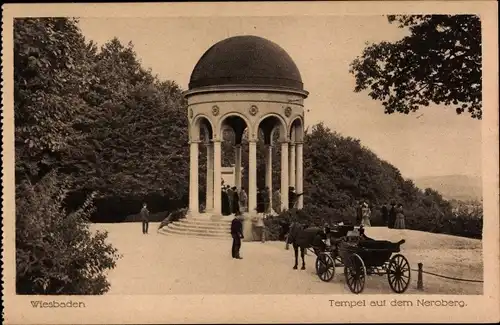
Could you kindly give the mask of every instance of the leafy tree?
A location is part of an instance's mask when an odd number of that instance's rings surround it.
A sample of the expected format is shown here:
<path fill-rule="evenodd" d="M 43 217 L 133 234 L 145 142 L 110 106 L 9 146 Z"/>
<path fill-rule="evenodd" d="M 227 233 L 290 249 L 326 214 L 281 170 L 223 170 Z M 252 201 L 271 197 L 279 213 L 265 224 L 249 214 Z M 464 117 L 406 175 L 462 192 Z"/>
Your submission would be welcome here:
<path fill-rule="evenodd" d="M 409 35 L 394 43 L 384 41 L 378 44 L 371 44 L 364 49 L 363 54 L 352 62 L 350 72 L 355 76 L 356 82 L 355 93 L 368 89 L 371 98 L 381 101 L 387 114 L 398 112 L 407 114 L 416 111 L 423 106 L 427 106 L 432 102 L 436 104 L 453 105 L 458 113 L 469 112 L 473 118 L 482 119 L 482 83 L 481 26 L 480 17 L 473 15 L 389 15 L 388 19 L 389 23 L 397 23 L 399 28 L 409 29 Z"/>
<path fill-rule="evenodd" d="M 120 256 L 115 248 L 106 243 L 107 233 L 99 231 L 95 232 L 91 231 L 88 220 L 93 208 L 91 195 L 87 200 L 78 210 L 72 213 L 67 213 L 63 207 L 63 201 L 71 187 L 71 183 L 60 175 L 51 172 L 46 175 L 35 185 L 26 180 L 20 183 L 16 191 L 16 290 L 18 294 L 103 294 L 109 290 L 110 285 L 106 279 L 106 271 L 114 268 Z"/>
<path fill-rule="evenodd" d="M 153 203 L 168 200 L 180 200 L 187 196 L 189 172 L 189 149 L 187 143 L 187 120 L 185 116 L 185 102 L 178 84 L 168 81 L 161 81 L 149 71 L 142 67 L 131 44 L 124 46 L 116 38 L 103 45 L 96 55 L 92 73 L 99 76 L 98 81 L 91 85 L 89 92 L 84 96 L 89 108 L 78 120 L 78 127 L 84 135 L 83 139 L 73 144 L 72 149 L 65 158 L 65 171 L 74 175 L 77 179 L 78 190 L 97 190 L 101 193 L 98 201 L 98 206 L 108 206 L 101 213 L 125 215 L 140 207 L 140 201 L 153 199 Z M 154 211 L 156 204 L 151 204 Z"/>
<path fill-rule="evenodd" d="M 81 95 L 88 91 L 90 85 L 95 78 L 91 73 L 92 44 L 86 44 L 76 24 L 76 20 L 64 18 L 20 18 L 14 20 L 14 103 L 15 127 L 16 181 L 28 178 L 34 181 L 53 168 L 53 164 L 64 151 L 68 150 L 69 142 L 78 139 L 81 135 L 74 127 L 74 117 L 86 109 L 86 104 Z"/>

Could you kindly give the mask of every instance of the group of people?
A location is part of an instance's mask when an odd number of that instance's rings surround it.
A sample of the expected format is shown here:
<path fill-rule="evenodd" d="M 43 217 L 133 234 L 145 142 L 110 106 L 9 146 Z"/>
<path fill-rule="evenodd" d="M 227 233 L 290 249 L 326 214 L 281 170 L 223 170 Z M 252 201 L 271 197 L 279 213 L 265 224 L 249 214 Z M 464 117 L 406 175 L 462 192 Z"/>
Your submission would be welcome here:
<path fill-rule="evenodd" d="M 248 201 L 248 197 L 244 189 L 239 190 L 236 186 L 230 187 L 232 186 L 222 184 L 221 189 L 221 211 L 222 215 L 227 216 L 232 214 L 239 215 L 246 209 Z"/>
<path fill-rule="evenodd" d="M 397 206 L 393 201 L 390 208 L 387 207 L 387 204 L 385 204 L 381 207 L 382 217 L 385 223 L 387 224 L 388 228 L 395 229 L 405 229 L 405 219 L 403 206 L 400 202 Z"/>
<path fill-rule="evenodd" d="M 405 229 L 405 219 L 403 206 L 400 202 L 397 206 L 395 202 L 392 202 L 389 209 L 388 204 L 383 204 L 380 209 L 381 215 L 385 226 L 392 229 Z M 372 211 L 369 205 L 366 201 L 361 202 L 357 201 L 356 204 L 356 220 L 358 225 L 366 227 L 371 227 L 371 221 Z"/>
<path fill-rule="evenodd" d="M 231 187 L 222 183 L 221 190 L 221 209 L 222 215 L 227 216 L 232 214 L 237 215 L 248 211 L 248 195 L 244 188 L 239 189 L 235 186 Z M 256 209 L 257 213 L 272 213 L 274 209 L 271 205 L 270 195 L 271 195 L 269 187 L 266 187 L 257 189 L 257 205 Z M 288 209 L 292 209 L 296 207 L 298 200 L 302 193 L 298 194 L 293 186 L 290 186 L 288 193 L 289 200 Z M 279 200 L 279 190 L 278 195 L 275 199 Z"/>

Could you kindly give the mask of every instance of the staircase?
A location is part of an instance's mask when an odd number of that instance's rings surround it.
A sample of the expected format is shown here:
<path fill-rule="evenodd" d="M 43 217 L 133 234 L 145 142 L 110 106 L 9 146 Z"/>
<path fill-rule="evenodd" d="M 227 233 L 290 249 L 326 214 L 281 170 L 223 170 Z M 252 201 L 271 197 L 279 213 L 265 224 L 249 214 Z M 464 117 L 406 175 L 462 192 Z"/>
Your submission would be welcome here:
<path fill-rule="evenodd" d="M 231 239 L 230 230 L 232 218 L 223 217 L 217 220 L 213 220 L 207 216 L 197 216 L 195 217 L 188 217 L 169 224 L 161 229 L 160 232 L 164 234 L 178 236 L 186 236 L 202 238 L 225 239 Z"/>

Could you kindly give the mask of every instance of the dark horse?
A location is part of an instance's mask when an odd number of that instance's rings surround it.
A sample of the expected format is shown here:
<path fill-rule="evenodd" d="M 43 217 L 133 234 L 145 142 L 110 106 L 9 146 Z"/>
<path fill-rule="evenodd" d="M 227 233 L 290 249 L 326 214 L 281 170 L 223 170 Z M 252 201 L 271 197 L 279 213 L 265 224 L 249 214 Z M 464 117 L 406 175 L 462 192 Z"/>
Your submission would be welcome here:
<path fill-rule="evenodd" d="M 288 236 L 287 243 L 292 244 L 294 249 L 295 257 L 295 263 L 293 269 L 297 269 L 298 263 L 298 250 L 300 246 L 302 265 L 301 269 L 305 271 L 305 264 L 304 257 L 306 248 L 312 248 L 317 256 L 319 253 L 326 250 L 326 245 L 323 241 L 327 236 L 325 232 L 322 228 L 316 227 L 311 227 L 304 229 L 304 226 L 295 222 L 291 224 Z"/>

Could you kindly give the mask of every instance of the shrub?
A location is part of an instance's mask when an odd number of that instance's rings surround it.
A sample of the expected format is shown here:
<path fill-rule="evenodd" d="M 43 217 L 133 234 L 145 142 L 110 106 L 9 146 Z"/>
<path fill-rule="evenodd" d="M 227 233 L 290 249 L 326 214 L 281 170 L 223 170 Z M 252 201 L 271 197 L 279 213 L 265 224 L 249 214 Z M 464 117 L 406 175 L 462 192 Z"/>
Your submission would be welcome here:
<path fill-rule="evenodd" d="M 178 209 L 169 214 L 160 224 L 158 229 L 160 229 L 168 225 L 169 223 L 177 221 L 186 217 L 188 210 L 187 208 L 181 208 L 183 209 Z"/>
<path fill-rule="evenodd" d="M 114 268 L 119 257 L 116 249 L 106 242 L 107 232 L 91 232 L 88 219 L 93 209 L 93 196 L 92 194 L 78 210 L 68 213 L 63 207 L 63 202 L 71 185 L 66 180 L 58 181 L 53 171 L 34 185 L 26 181 L 18 185 L 16 189 L 16 290 L 18 294 L 64 294 L 93 295 L 102 294 L 108 291 L 110 287 L 105 275 L 106 271 Z"/>

